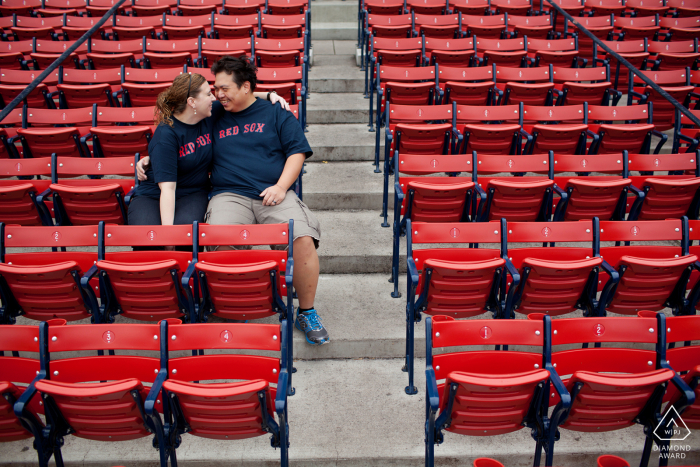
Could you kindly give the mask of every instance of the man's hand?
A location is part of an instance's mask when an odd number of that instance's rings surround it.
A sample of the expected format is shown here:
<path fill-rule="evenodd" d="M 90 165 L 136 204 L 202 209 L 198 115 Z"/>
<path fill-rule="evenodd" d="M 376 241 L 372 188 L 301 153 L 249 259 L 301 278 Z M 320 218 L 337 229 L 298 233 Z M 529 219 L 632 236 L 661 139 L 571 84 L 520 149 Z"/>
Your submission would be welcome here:
<path fill-rule="evenodd" d="M 149 166 L 150 162 L 150 158 L 151 157 L 147 156 L 143 158 L 137 163 L 136 169 L 137 173 L 137 177 L 139 181 L 143 181 L 147 180 L 147 175 L 146 177 L 145 169 Z"/>
<path fill-rule="evenodd" d="M 286 190 L 276 184 L 265 189 L 259 196 L 264 198 L 262 204 L 265 206 L 272 206 L 279 205 L 284 200 L 286 195 Z"/>
<path fill-rule="evenodd" d="M 282 107 L 286 110 L 288 111 L 290 110 L 289 105 L 286 100 L 277 94 L 275 93 L 271 93 L 270 96 L 270 101 L 273 105 L 274 104 L 279 102 Z"/>

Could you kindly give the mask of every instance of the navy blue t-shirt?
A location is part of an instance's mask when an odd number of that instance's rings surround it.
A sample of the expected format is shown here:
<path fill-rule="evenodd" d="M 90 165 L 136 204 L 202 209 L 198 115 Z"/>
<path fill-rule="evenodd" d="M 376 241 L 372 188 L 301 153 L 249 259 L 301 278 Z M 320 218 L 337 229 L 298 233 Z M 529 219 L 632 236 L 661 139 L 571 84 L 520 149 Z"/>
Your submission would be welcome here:
<path fill-rule="evenodd" d="M 189 195 L 202 190 L 206 191 L 210 190 L 209 173 L 213 156 L 212 126 L 213 122 L 211 117 L 205 119 L 196 124 L 192 125 L 181 122 L 173 117 L 173 127 L 161 124 L 157 127 L 148 149 L 150 157 L 150 164 L 146 172 L 147 180 L 141 183 L 136 191 L 135 196 L 143 196 L 155 199 L 160 199 L 161 191 L 157 183 L 166 182 L 177 182 L 176 191 L 176 199 Z"/>
<path fill-rule="evenodd" d="M 260 192 L 277 183 L 283 171 L 287 158 L 293 154 L 302 153 L 308 158 L 313 154 L 299 122 L 292 113 L 265 100 L 258 99 L 245 110 L 238 112 L 221 112 L 222 108 L 218 107 L 213 110 L 214 125 L 213 132 L 216 155 L 212 168 L 211 181 L 213 187 L 212 196 L 225 192 L 231 192 L 255 199 L 260 199 Z"/>

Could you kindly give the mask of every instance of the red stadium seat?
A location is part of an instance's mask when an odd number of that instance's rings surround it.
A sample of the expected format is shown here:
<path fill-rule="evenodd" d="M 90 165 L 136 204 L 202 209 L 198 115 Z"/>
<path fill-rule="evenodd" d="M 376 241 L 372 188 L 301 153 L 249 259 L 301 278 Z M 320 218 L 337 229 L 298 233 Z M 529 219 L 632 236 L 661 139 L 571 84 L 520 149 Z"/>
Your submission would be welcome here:
<path fill-rule="evenodd" d="M 40 372 L 40 364 L 38 359 L 28 355 L 32 353 L 39 354 L 41 347 L 39 341 L 39 327 L 26 325 L 14 326 L 3 325 L 0 329 L 0 348 L 4 352 L 0 358 L 0 409 L 0 443 L 29 439 L 45 427 L 39 415 L 44 415 L 43 406 L 36 400 L 26 407 L 23 416 L 24 422 L 30 422 L 31 432 L 27 427 L 23 426 L 13 410 L 13 406 L 21 397 L 26 389 L 30 385 Z M 21 357 L 17 352 L 23 352 L 25 356 Z M 5 352 L 13 354 L 8 356 Z"/>
<path fill-rule="evenodd" d="M 492 9 L 495 9 L 495 14 L 502 14 L 506 13 L 509 15 L 516 15 L 525 16 L 533 13 L 533 5 L 531 0 L 492 0 L 491 5 Z"/>
<path fill-rule="evenodd" d="M 49 187 L 53 196 L 56 225 L 93 225 L 103 221 L 116 224 L 127 224 L 127 206 L 135 188 L 134 177 L 135 157 L 93 158 L 89 160 L 74 158 L 54 158 L 52 165 L 52 183 Z M 118 179 L 69 179 L 83 175 L 95 176 L 110 175 L 117 175 L 130 177 Z"/>
<path fill-rule="evenodd" d="M 634 153 L 651 153 L 651 139 L 652 135 L 659 137 L 660 141 L 653 152 L 657 154 L 667 139 L 667 135 L 657 131 L 652 123 L 653 112 L 651 105 L 621 106 L 614 107 L 591 105 L 588 110 L 589 129 L 593 134 L 597 134 L 599 139 L 591 144 L 590 154 L 619 154 L 624 150 Z"/>
<path fill-rule="evenodd" d="M 551 227 L 543 229 L 542 224 L 530 223 L 507 222 L 507 249 L 503 249 L 513 267 L 517 268 L 520 274 L 520 281 L 507 302 L 503 314 L 503 318 L 514 318 L 516 312 L 523 314 L 544 314 L 552 316 L 558 316 L 571 313 L 577 310 L 583 310 L 585 316 L 595 314 L 597 306 L 596 295 L 596 285 L 599 269 L 613 269 L 599 256 L 597 239 L 594 233 L 598 224 L 597 220 L 550 223 Z M 528 244 L 535 242 L 573 242 L 581 245 L 554 248 L 525 246 L 515 249 L 514 244 L 521 243 Z"/>
<path fill-rule="evenodd" d="M 400 296 L 398 290 L 399 238 L 405 234 L 406 225 L 409 220 L 424 222 L 468 222 L 472 213 L 472 197 L 474 182 L 468 177 L 450 177 L 424 176 L 434 174 L 438 171 L 452 173 L 471 172 L 472 166 L 471 155 L 407 155 L 399 153 L 394 159 L 395 164 L 394 203 L 394 222 L 392 264 L 392 280 L 394 284 L 394 297 Z M 399 175 L 401 173 L 411 176 Z"/>
<path fill-rule="evenodd" d="M 265 7 L 265 4 L 263 0 L 233 0 L 227 2 L 221 13 L 232 16 L 238 16 L 252 14 L 263 11 Z"/>
<path fill-rule="evenodd" d="M 384 174 L 383 204 L 382 213 L 384 220 L 383 226 L 388 228 L 387 217 L 389 175 L 393 170 L 395 154 L 446 154 L 451 153 L 453 109 L 453 105 L 417 105 L 394 105 L 387 103 L 384 118 L 385 123 Z M 378 130 L 375 151 L 375 163 L 378 174 L 380 144 Z"/>
<path fill-rule="evenodd" d="M 23 150 L 23 157 L 48 157 L 55 153 L 60 156 L 90 157 L 90 154 L 85 152 L 87 149 L 80 143 L 80 137 L 85 135 L 92 121 L 93 115 L 92 107 L 76 109 L 58 109 L 54 110 L 40 109 L 27 109 L 27 124 L 41 126 L 52 125 L 58 122 L 63 125 L 75 125 L 67 127 L 22 128 L 17 131 Z"/>
<path fill-rule="evenodd" d="M 553 105 L 553 91 L 554 87 L 552 67 L 524 68 L 518 68 L 502 67 L 496 66 L 495 76 L 496 86 L 498 90 L 498 105 L 507 105 L 514 103 L 522 102 L 527 105 Z"/>
<path fill-rule="evenodd" d="M 99 106 L 113 106 L 115 103 L 112 98 L 112 92 L 121 82 L 122 78 L 121 73 L 121 69 L 119 67 L 103 70 L 64 70 L 57 86 L 60 108 L 77 108 L 86 107 L 96 104 Z"/>
<path fill-rule="evenodd" d="M 479 197 L 478 211 L 475 218 L 479 223 L 502 219 L 518 222 L 549 221 L 551 217 L 553 182 L 553 163 L 551 155 L 520 155 L 516 157 L 478 153 L 474 151 L 473 159 L 474 173 L 479 183 L 475 187 Z M 547 173 L 549 176 L 522 176 L 514 177 L 492 176 L 484 176 L 503 172 L 530 173 Z"/>
<path fill-rule="evenodd" d="M 611 36 L 614 30 L 611 16 L 584 17 L 578 19 L 579 23 L 586 28 L 599 39 L 604 40 L 612 40 Z M 589 60 L 593 57 L 595 48 L 597 47 L 591 39 L 576 28 L 572 32 L 578 33 L 578 49 L 581 57 Z M 568 23 L 564 26 L 566 35 L 572 34 L 567 29 L 571 27 Z"/>
<path fill-rule="evenodd" d="M 4 229 L 1 246 L 4 263 L 0 263 L 0 274 L 4 283 L 1 289 L 5 320 L 21 315 L 29 319 L 41 321 L 57 318 L 73 321 L 89 318 L 94 322 L 100 322 L 100 314 L 91 307 L 92 303 L 96 302 L 95 294 L 98 290 L 95 280 L 84 288 L 80 286 L 81 277 L 92 268 L 97 257 L 96 252 L 78 251 L 53 251 L 5 253 L 8 248 L 25 248 L 30 247 L 55 248 L 97 246 L 97 226 L 64 227 L 60 226 L 26 227 L 7 225 Z"/>
<path fill-rule="evenodd" d="M 662 42 L 650 41 L 648 44 L 648 50 L 653 57 L 655 70 L 660 70 L 664 71 L 668 70 L 683 69 L 689 67 L 692 69 L 697 69 L 698 60 L 700 59 L 700 54 L 697 49 L 697 44 L 695 40 L 685 41 Z"/>
<path fill-rule="evenodd" d="M 520 123 L 521 111 L 520 106 L 516 105 L 494 106 L 467 106 L 457 105 L 456 112 L 455 152 L 463 154 L 470 154 L 474 151 L 492 154 L 521 154 L 523 131 Z"/>
<path fill-rule="evenodd" d="M 426 320 L 426 396 L 427 402 L 425 427 L 426 466 L 434 467 L 434 445 L 443 439 L 442 431 L 469 436 L 496 436 L 529 428 L 536 439 L 545 438 L 547 431 L 541 420 L 549 386 L 550 370 L 543 368 L 542 352 L 537 351 L 544 346 L 545 325 L 542 321 L 519 320 L 468 320 L 458 321 L 446 316 L 435 316 Z M 485 343 L 496 345 L 516 345 L 519 350 L 526 346 L 535 347 L 535 351 L 527 350 L 509 351 L 509 359 L 501 359 L 501 350 L 480 350 Z M 433 355 L 433 349 L 439 348 L 445 353 Z M 536 458 L 539 459 L 541 444 L 537 443 Z"/>
<path fill-rule="evenodd" d="M 599 285 L 611 291 L 607 299 L 601 298 L 597 316 L 605 316 L 607 312 L 631 315 L 636 315 L 639 310 L 659 311 L 667 307 L 676 313 L 686 308 L 685 293 L 691 267 L 697 260 L 697 256 L 687 253 L 687 246 L 665 248 L 677 251 L 674 256 L 670 256 L 663 248 L 643 246 L 602 247 L 601 254 L 617 271 L 619 282 L 613 277 L 609 277 L 606 284 L 604 278 Z M 682 237 L 682 228 L 680 219 L 654 222 L 645 222 L 641 220 L 634 220 L 631 228 L 630 221 L 620 222 L 600 222 L 601 241 L 656 241 Z"/>
<path fill-rule="evenodd" d="M 466 36 L 470 37 L 475 35 L 480 38 L 489 39 L 501 39 L 506 33 L 507 25 L 505 15 L 501 14 L 502 15 L 484 16 L 478 16 L 462 15 L 462 32 L 467 34 Z"/>
<path fill-rule="evenodd" d="M 188 270 L 191 274 L 194 269 L 191 265 L 192 255 L 191 251 L 153 251 L 149 250 L 166 246 L 191 247 L 193 242 L 193 225 L 159 226 L 128 226 L 106 225 L 102 221 L 99 226 L 100 256 L 96 264 L 96 274 L 103 283 L 102 298 L 100 310 L 103 322 L 113 322 L 116 315 L 141 321 L 159 321 L 164 319 L 175 318 L 193 322 L 197 322 L 197 315 L 190 307 L 182 283 L 183 274 Z M 123 247 L 126 246 L 143 247 L 150 251 L 117 251 L 104 253 L 106 247 Z M 187 281 L 188 289 L 191 284 Z"/>
<path fill-rule="evenodd" d="M 446 15 L 446 2 L 439 0 L 407 0 L 406 5 L 408 9 L 417 15 Z"/>
<path fill-rule="evenodd" d="M 93 441 L 123 441 L 149 437 L 156 433 L 156 445 L 167 442 L 162 433 L 162 423 L 159 413 L 144 414 L 144 401 L 150 401 L 159 411 L 163 411 L 161 385 L 167 376 L 160 368 L 160 361 L 158 357 L 125 354 L 131 351 L 160 352 L 162 337 L 159 324 L 96 324 L 89 326 L 46 326 L 42 324 L 40 331 L 45 332 L 48 340 L 48 352 L 52 355 L 51 372 L 47 371 L 34 387 L 28 397 L 39 398 L 45 403 L 47 416 L 47 428 L 52 436 L 48 438 L 54 445 L 50 445 L 44 461 L 45 465 L 52 454 L 61 459 L 60 444 L 55 442 L 53 436 L 61 439 L 69 434 Z M 110 351 L 123 350 L 124 354 L 106 356 L 102 355 L 83 357 L 61 358 L 57 356 L 64 352 L 104 350 L 106 346 Z M 42 360 L 42 368 L 48 368 L 48 357 Z M 167 464 L 168 454 L 162 454 L 163 464 Z M 169 447 L 165 452 L 173 452 L 175 447 Z M 150 389 L 145 384 L 153 384 Z"/>
<path fill-rule="evenodd" d="M 494 80 L 493 67 L 486 67 L 464 68 L 456 66 L 452 67 L 438 66 L 438 85 L 440 89 L 440 103 L 445 104 L 450 104 L 454 102 L 465 105 L 479 105 L 486 106 L 495 104 L 495 84 Z"/>
<path fill-rule="evenodd" d="M 568 68 L 554 67 L 553 71 L 555 86 L 555 93 L 558 95 L 556 105 L 575 105 L 585 103 L 596 105 L 607 105 L 616 106 L 622 96 L 622 92 L 615 91 L 610 80 L 609 66 L 593 68 Z"/>
<path fill-rule="evenodd" d="M 169 359 L 168 366 L 162 366 L 161 372 L 169 376 L 162 388 L 171 395 L 170 410 L 164 413 L 165 422 L 178 438 L 183 432 L 198 437 L 220 440 L 242 439 L 271 434 L 271 447 L 281 448 L 281 466 L 288 467 L 289 427 L 288 423 L 287 396 L 295 393 L 292 384 L 292 356 L 287 347 L 292 338 L 283 325 L 261 324 L 194 324 L 169 326 L 167 337 L 169 351 L 200 351 L 199 355 Z M 250 350 L 264 351 L 266 356 L 248 354 Z M 154 409 L 146 408 L 147 413 L 158 416 Z M 167 452 L 166 446 L 161 445 L 161 456 Z M 223 383 L 204 383 L 213 380 L 228 381 Z M 197 442 L 194 438 L 186 441 Z"/>
<path fill-rule="evenodd" d="M 460 18 L 458 14 L 449 15 L 439 14 L 420 14 L 416 13 L 414 16 L 415 32 L 418 36 L 422 36 L 434 38 L 453 39 L 461 37 L 460 27 L 461 28 Z M 445 5 L 443 2 L 442 8 L 444 11 Z"/>
<path fill-rule="evenodd" d="M 502 259 L 498 248 L 465 248 L 466 244 L 501 243 L 501 223 L 412 223 L 409 218 L 406 223 L 408 272 L 408 289 L 406 324 L 406 350 L 404 370 L 408 372 L 409 382 L 406 392 L 414 395 L 417 391 L 413 384 L 414 366 L 414 328 L 422 313 L 433 315 L 449 315 L 451 319 L 458 317 L 474 317 L 489 311 L 496 318 L 500 316 L 506 298 L 505 280 L 507 276 L 506 261 Z M 449 244 L 451 248 L 441 248 L 436 244 Z M 391 296 L 399 296 L 395 282 L 395 293 Z M 420 247 L 414 249 L 413 244 Z"/>
<path fill-rule="evenodd" d="M 199 43 L 199 39 L 182 39 L 178 40 L 147 40 L 144 54 L 144 68 L 159 69 L 170 68 L 187 65 L 191 67 L 194 59 L 198 57 Z"/>
<path fill-rule="evenodd" d="M 554 221 L 574 221 L 596 217 L 602 220 L 625 220 L 626 211 L 626 205 L 629 188 L 632 182 L 627 176 L 627 159 L 623 157 L 610 157 L 606 155 L 566 155 L 554 154 L 555 182 L 554 190 L 560 197 L 553 217 Z M 563 175 L 557 176 L 557 173 L 583 172 L 611 173 L 616 175 L 596 176 L 577 176 Z"/>
<path fill-rule="evenodd" d="M 282 318 L 290 317 L 293 310 L 291 300 L 291 284 L 285 272 L 291 259 L 290 250 L 277 249 L 270 251 L 251 250 L 247 251 L 215 251 L 199 253 L 195 266 L 196 274 L 201 284 L 203 303 L 195 305 L 199 310 L 200 320 L 205 321 L 212 314 L 221 318 L 243 320 L 258 319 L 277 314 Z M 231 236 L 231 227 L 200 225 L 200 246 L 225 245 L 249 246 L 254 245 L 289 245 L 291 232 L 287 223 L 274 225 L 260 225 L 238 226 L 234 229 L 241 235 Z M 287 305 L 281 298 L 287 298 Z"/>
<path fill-rule="evenodd" d="M 525 105 L 523 109 L 523 135 L 531 135 L 531 140 L 525 145 L 524 154 L 536 153 L 541 154 L 553 151 L 558 154 L 585 154 L 588 131 L 588 127 L 586 123 L 586 105 L 557 106 L 553 107 Z"/>
<path fill-rule="evenodd" d="M 526 36 L 530 39 L 535 39 L 546 40 L 553 36 L 553 27 L 551 15 L 547 14 L 540 16 L 523 16 L 511 15 L 509 12 L 508 21 L 508 29 L 515 33 L 516 37 L 522 38 L 522 37 Z"/>
<path fill-rule="evenodd" d="M 268 0 L 266 3 L 267 9 L 267 13 L 273 15 L 289 15 L 304 14 L 309 6 L 308 1 L 302 0 Z"/>
<path fill-rule="evenodd" d="M 199 66 L 207 68 L 214 64 L 215 62 L 224 56 L 229 55 L 237 56 L 244 55 L 250 55 L 252 46 L 250 37 L 243 39 L 202 39 L 202 48 Z"/>
<path fill-rule="evenodd" d="M 525 65 L 527 55 L 525 42 L 525 38 L 507 39 L 491 39 L 478 37 L 474 37 L 477 54 L 477 60 L 480 66 L 484 66 L 493 63 L 499 67 L 520 67 Z"/>
<path fill-rule="evenodd" d="M 120 108 L 98 107 L 96 118 L 97 125 L 89 129 L 92 137 L 94 157 L 107 158 L 129 156 L 133 158 L 137 153 L 141 157 L 148 156 L 148 147 L 154 130 L 153 123 L 154 107 L 134 107 Z"/>
<path fill-rule="evenodd" d="M 469 67 L 475 54 L 473 38 L 453 39 L 449 39 L 426 37 L 424 47 L 425 47 L 424 58 L 425 64 L 430 65 L 437 63 L 441 66 L 454 67 Z"/>
<path fill-rule="evenodd" d="M 635 75 L 632 82 L 630 82 L 628 92 L 628 106 L 635 104 L 643 104 L 649 102 L 654 103 L 654 124 L 657 131 L 664 131 L 673 128 L 675 120 L 675 107 L 668 101 Z M 683 70 L 657 71 L 646 71 L 645 75 L 674 98 L 688 107 L 686 100 L 690 98 L 689 93 L 694 92 L 694 87 L 690 83 L 690 73 L 687 68 Z"/>
<path fill-rule="evenodd" d="M 586 433 L 605 433 L 626 428 L 638 423 L 644 426 L 644 432 L 653 431 L 661 417 L 661 401 L 666 385 L 677 384 L 678 379 L 663 359 L 663 351 L 644 350 L 637 348 L 623 348 L 619 347 L 586 348 L 556 351 L 551 354 L 550 373 L 562 374 L 565 392 L 555 391 L 568 396 L 565 401 L 557 397 L 550 398 L 549 405 L 554 407 L 552 418 L 553 427 L 549 435 L 549 447 L 546 451 L 546 465 L 552 465 L 556 427 L 570 431 Z M 651 318 L 595 318 L 595 324 L 591 323 L 591 318 L 578 318 L 551 321 L 552 346 L 593 342 L 598 346 L 604 343 L 628 343 L 657 345 L 657 349 L 664 346 L 664 336 L 657 328 L 664 328 L 663 317 L 658 320 Z M 641 464 L 646 466 L 654 441 L 663 447 L 665 442 L 646 437 Z"/>
<path fill-rule="evenodd" d="M 49 179 L 41 179 L 40 176 L 51 176 L 51 159 L 47 157 L 41 158 L 14 159 L 4 158 L 0 159 L 0 177 L 23 177 L 25 180 L 0 180 L 0 222 L 7 224 L 15 224 L 27 226 L 53 225 L 52 216 L 49 209 L 37 197 L 44 194 L 51 183 Z"/>
<path fill-rule="evenodd" d="M 630 176 L 632 181 L 637 197 L 630 211 L 630 220 L 652 220 L 677 219 L 686 216 L 691 219 L 698 219 L 698 188 L 700 188 L 700 178 L 697 173 L 697 158 L 695 153 L 661 155 L 632 154 L 628 155 L 630 171 L 637 171 L 648 175 Z M 676 172 L 688 171 L 694 175 L 652 175 L 656 171 L 664 171 Z"/>
<path fill-rule="evenodd" d="M 637 40 L 646 38 L 649 42 L 655 40 L 660 30 L 655 16 L 631 17 L 627 17 L 615 16 L 614 21 L 614 26 L 617 31 L 614 35 L 619 35 L 621 40 Z"/>
<path fill-rule="evenodd" d="M 527 47 L 530 62 L 534 62 L 534 66 L 546 66 L 551 65 L 561 67 L 570 67 L 579 65 L 578 52 L 578 37 L 567 39 L 547 40 L 532 38 L 528 36 Z M 580 62 L 585 64 L 584 59 L 580 59 Z"/>
<path fill-rule="evenodd" d="M 278 39 L 271 39 L 255 38 L 255 55 L 257 67 L 292 67 L 301 66 L 306 63 L 306 55 L 307 51 L 306 38 Z"/>
<path fill-rule="evenodd" d="M 472 15 L 476 16 L 483 15 L 487 15 L 491 13 L 490 8 L 490 4 L 488 0 L 449 0 L 449 6 L 452 12 L 456 13 L 460 12 L 464 15 Z"/>
<path fill-rule="evenodd" d="M 674 371 L 680 372 L 682 380 L 695 392 L 695 402 L 684 410 L 681 410 L 679 414 L 687 428 L 694 430 L 700 428 L 700 390 L 697 383 L 700 376 L 700 369 L 698 363 L 700 349 L 699 345 L 687 345 L 694 341 L 697 343 L 700 332 L 700 316 L 680 316 L 665 319 L 668 331 L 666 335 L 667 342 L 671 345 L 675 343 L 685 342 L 685 346 L 669 348 L 666 353 L 668 363 Z M 687 404 L 687 396 L 675 386 L 670 386 L 664 398 L 664 402 L 668 401 L 672 405 L 681 406 Z"/>
<path fill-rule="evenodd" d="M 172 85 L 172 81 L 178 76 L 184 72 L 182 67 L 173 67 L 175 68 L 155 69 L 133 69 L 125 68 L 122 79 L 121 90 L 112 95 L 115 102 L 120 95 L 122 98 L 122 105 L 126 107 L 145 107 L 155 105 L 158 94 L 164 91 Z M 143 85 L 148 83 L 148 87 Z"/>

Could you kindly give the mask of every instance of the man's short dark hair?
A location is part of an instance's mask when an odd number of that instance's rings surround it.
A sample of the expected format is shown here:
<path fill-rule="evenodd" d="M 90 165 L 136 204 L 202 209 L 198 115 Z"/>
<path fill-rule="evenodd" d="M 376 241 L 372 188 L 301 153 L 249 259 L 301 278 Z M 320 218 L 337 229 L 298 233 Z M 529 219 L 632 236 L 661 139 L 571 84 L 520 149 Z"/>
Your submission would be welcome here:
<path fill-rule="evenodd" d="M 251 93 L 255 90 L 257 81 L 256 74 L 257 68 L 247 56 L 234 57 L 227 55 L 215 62 L 211 68 L 211 72 L 215 75 L 222 72 L 232 76 L 233 81 L 240 87 L 247 81 L 250 83 Z"/>

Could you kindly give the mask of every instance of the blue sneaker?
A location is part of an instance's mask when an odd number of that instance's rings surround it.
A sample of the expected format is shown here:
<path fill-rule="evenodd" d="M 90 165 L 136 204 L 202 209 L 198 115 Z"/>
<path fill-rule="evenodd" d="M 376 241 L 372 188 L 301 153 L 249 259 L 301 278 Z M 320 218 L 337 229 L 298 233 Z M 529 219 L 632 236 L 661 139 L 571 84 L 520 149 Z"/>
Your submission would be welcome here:
<path fill-rule="evenodd" d="M 297 311 L 297 317 L 295 321 L 295 327 L 305 333 L 306 341 L 312 345 L 322 345 L 330 342 L 329 336 L 327 331 L 324 327 L 315 309 L 311 309 L 311 310 L 304 312 Z"/>

